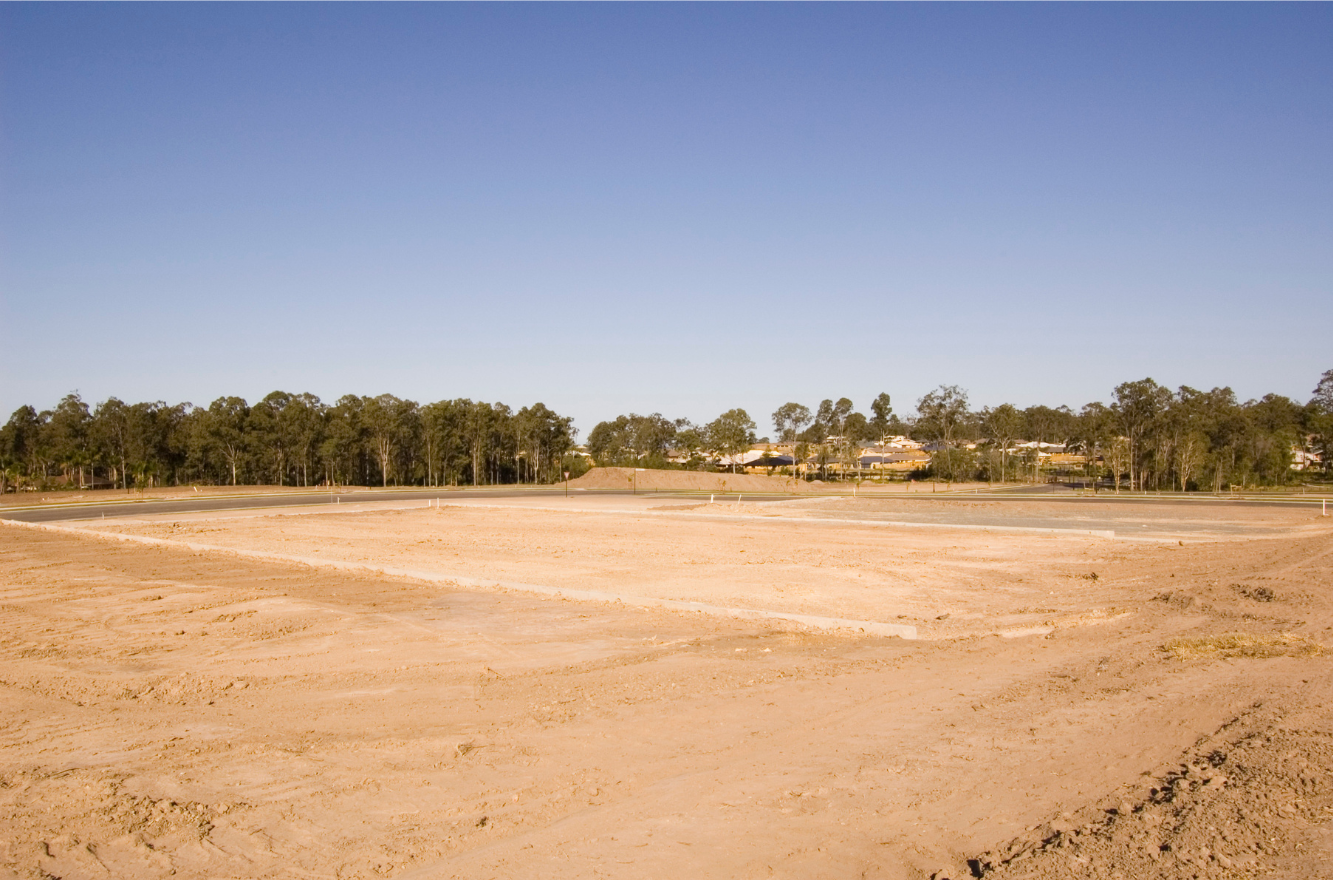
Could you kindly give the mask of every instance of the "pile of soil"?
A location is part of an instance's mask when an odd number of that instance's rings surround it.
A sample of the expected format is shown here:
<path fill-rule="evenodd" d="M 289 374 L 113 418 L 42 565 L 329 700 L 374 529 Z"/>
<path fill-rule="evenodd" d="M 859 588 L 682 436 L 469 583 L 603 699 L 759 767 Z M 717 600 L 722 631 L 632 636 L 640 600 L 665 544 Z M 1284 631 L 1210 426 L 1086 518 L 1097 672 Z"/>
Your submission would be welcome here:
<path fill-rule="evenodd" d="M 1118 805 L 1063 815 L 1016 838 L 1010 845 L 971 860 L 969 874 L 999 880 L 1054 880 L 1058 878 L 1108 878 L 1130 876 L 1196 880 L 1262 875 L 1327 877 L 1333 833 L 1326 820 L 1333 807 L 1333 785 L 1328 782 L 1333 756 L 1326 719 L 1288 718 L 1261 708 L 1237 726 L 1257 728 L 1237 737 L 1234 730 L 1207 739 L 1191 751 L 1189 759 L 1159 779 L 1144 794 L 1125 793 Z"/>
<path fill-rule="evenodd" d="M 761 493 L 779 493 L 808 492 L 825 486 L 821 481 L 807 482 L 784 478 L 758 475 L 646 469 L 640 470 L 622 467 L 597 467 L 570 483 L 570 488 L 595 489 L 626 489 L 634 487 L 646 491 L 687 491 Z"/>

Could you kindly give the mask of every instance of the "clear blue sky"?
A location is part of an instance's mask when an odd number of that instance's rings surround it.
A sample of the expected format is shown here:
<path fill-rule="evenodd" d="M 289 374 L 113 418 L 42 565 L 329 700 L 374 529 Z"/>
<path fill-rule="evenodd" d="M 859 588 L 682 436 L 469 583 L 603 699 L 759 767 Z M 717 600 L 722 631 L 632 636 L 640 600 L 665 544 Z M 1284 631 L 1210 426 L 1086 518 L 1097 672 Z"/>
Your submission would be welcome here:
<path fill-rule="evenodd" d="M 516 407 L 538 400 L 575 417 L 584 437 L 598 420 L 633 410 L 704 420 L 741 405 L 761 424 L 779 403 L 850 396 L 861 409 L 886 390 L 901 413 L 941 382 L 967 387 L 975 405 L 1105 401 L 1116 383 L 1149 375 L 1168 385 L 1231 385 L 1243 399 L 1274 390 L 1305 402 L 1333 352 L 1333 4 L 894 5 L 2 4 L 0 8 L 0 411 L 53 405 L 64 393 L 204 403 L 227 392 L 255 400 L 271 390 L 502 400 Z"/>

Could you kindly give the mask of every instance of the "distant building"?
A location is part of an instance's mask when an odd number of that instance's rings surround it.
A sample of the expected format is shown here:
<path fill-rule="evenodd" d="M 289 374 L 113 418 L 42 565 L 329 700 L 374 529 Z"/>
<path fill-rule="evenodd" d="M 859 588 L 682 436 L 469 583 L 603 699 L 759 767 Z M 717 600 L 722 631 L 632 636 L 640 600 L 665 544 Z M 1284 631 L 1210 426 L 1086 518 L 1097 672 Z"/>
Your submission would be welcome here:
<path fill-rule="evenodd" d="M 865 470 L 898 471 L 911 471 L 929 466 L 931 455 L 923 450 L 909 450 L 898 452 L 864 455 L 860 457 L 859 464 L 860 468 Z"/>
<path fill-rule="evenodd" d="M 1302 471 L 1318 469 L 1322 468 L 1322 458 L 1318 453 L 1312 452 L 1293 446 L 1292 449 L 1292 462 L 1290 466 L 1292 470 Z"/>

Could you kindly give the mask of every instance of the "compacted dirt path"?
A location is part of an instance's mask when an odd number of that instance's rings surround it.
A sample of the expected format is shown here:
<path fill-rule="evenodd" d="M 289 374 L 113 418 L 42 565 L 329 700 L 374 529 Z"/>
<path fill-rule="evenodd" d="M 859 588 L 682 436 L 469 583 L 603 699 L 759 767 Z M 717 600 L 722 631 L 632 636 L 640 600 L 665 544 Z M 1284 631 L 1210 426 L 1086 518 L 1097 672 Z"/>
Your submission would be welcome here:
<path fill-rule="evenodd" d="M 870 534 L 851 525 L 634 522 L 492 511 L 488 514 L 368 514 L 354 523 L 319 516 L 113 526 L 120 530 L 240 543 L 284 545 L 290 553 L 407 554 L 416 530 L 448 518 L 453 543 L 437 544 L 423 561 L 525 569 L 549 581 L 565 568 L 541 554 L 582 547 L 578 578 L 597 580 L 618 566 L 628 584 L 717 585 L 739 599 L 760 597 L 761 582 L 733 560 L 755 540 L 820 549 L 788 558 L 782 578 L 834 600 L 856 569 L 923 626 L 922 641 L 791 630 L 779 622 L 750 622 L 478 590 L 167 546 L 143 547 L 96 535 L 0 526 L 0 871 L 22 877 L 966 877 L 1305 877 L 1333 875 L 1333 675 L 1322 645 L 1333 639 L 1333 535 L 1317 523 L 1288 537 L 1115 545 L 1088 538 L 1032 540 L 1030 557 L 995 538 Z M 1023 619 L 1046 618 L 1044 634 L 1010 639 L 987 633 L 987 616 Z M 645 541 L 640 565 L 616 555 L 630 537 Z M 931 553 L 952 580 L 927 574 Z M 505 520 L 534 543 L 526 553 Z M 1089 608 L 1114 609 L 1089 624 Z"/>

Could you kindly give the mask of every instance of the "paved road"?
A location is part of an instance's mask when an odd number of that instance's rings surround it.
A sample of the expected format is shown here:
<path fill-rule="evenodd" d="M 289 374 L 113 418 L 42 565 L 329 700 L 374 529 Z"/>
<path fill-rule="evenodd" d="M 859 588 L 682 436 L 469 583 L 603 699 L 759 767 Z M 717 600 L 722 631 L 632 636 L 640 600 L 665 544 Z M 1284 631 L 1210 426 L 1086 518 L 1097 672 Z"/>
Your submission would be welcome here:
<path fill-rule="evenodd" d="M 0 508 L 0 518 L 36 522 L 72 521 L 118 516 L 241 510 L 373 502 L 480 499 L 530 497 L 564 497 L 563 488 L 499 487 L 440 490 L 428 489 L 351 491 L 334 494 L 314 493 L 203 497 L 162 500 L 128 500 L 115 502 L 65 503 L 40 507 L 13 509 Z M 1096 496 L 1077 495 L 1063 486 L 1035 486 L 997 492 L 982 491 L 977 494 L 918 493 L 885 495 L 866 494 L 860 497 L 928 504 L 984 501 L 1005 503 L 1037 500 L 1075 504 L 1106 502 L 1127 505 L 1213 505 L 1279 507 L 1307 506 L 1317 510 L 1322 502 L 1319 496 L 1255 499 L 1236 499 L 1207 496 L 1182 497 L 1102 493 Z M 739 497 L 748 502 L 782 501 L 805 496 L 716 494 L 696 491 L 668 492 L 656 491 L 637 493 L 659 497 L 696 497 L 713 495 L 717 501 L 734 501 Z M 635 493 L 620 489 L 575 490 L 578 495 L 627 496 Z"/>
<path fill-rule="evenodd" d="M 221 496 L 156 500 L 152 499 L 83 503 L 62 503 L 40 507 L 13 509 L 0 508 L 0 518 L 30 522 L 47 522 L 98 519 L 106 517 L 298 507 L 354 503 L 408 501 L 421 503 L 438 498 L 445 502 L 451 501 L 527 497 L 564 498 L 564 490 L 553 488 L 470 488 L 443 490 L 418 489 L 397 491 L 357 491 L 332 494 L 312 493 L 260 495 L 231 497 Z M 719 493 L 715 495 L 717 501 L 734 501 L 739 497 L 747 501 L 781 501 L 785 496 L 727 495 Z M 627 496 L 634 494 L 631 490 L 600 489 L 596 490 L 576 490 L 570 495 Z M 675 493 L 639 492 L 638 494 L 659 496 Z M 681 493 L 696 497 L 701 493 Z"/>

